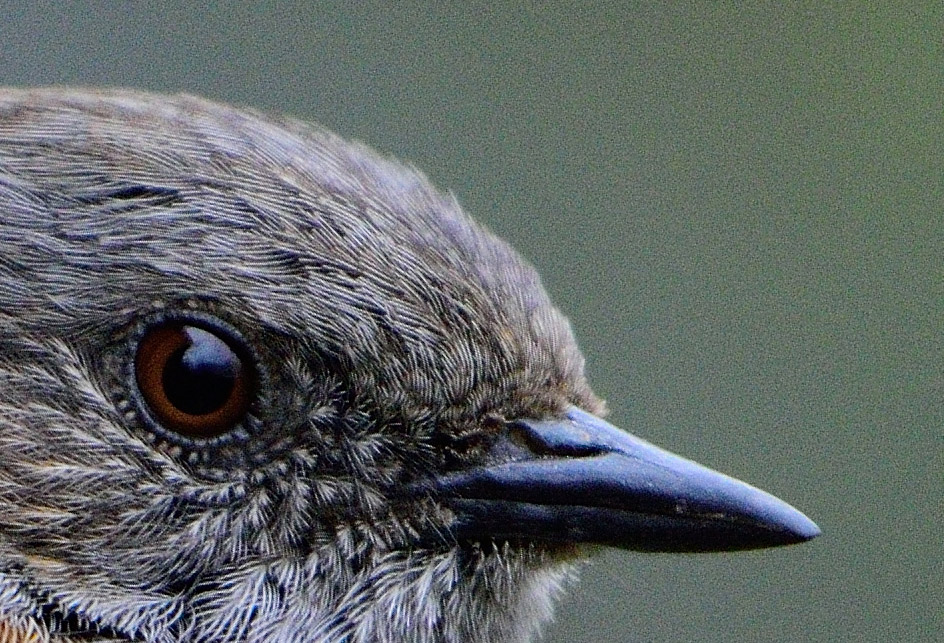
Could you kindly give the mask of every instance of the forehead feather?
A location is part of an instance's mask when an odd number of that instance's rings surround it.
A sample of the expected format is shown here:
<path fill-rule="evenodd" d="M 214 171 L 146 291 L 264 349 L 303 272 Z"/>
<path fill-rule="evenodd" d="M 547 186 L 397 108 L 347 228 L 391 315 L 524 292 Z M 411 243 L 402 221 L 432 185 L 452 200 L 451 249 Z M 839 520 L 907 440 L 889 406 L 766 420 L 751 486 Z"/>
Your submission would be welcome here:
<path fill-rule="evenodd" d="M 564 379 L 580 379 L 581 361 L 566 322 L 549 301 L 535 272 L 507 245 L 467 218 L 453 198 L 438 193 L 420 173 L 309 124 L 275 119 L 185 96 L 169 98 L 131 92 L 26 91 L 0 92 L 0 189 L 13 205 L 0 224 L 2 237 L 20 246 L 18 272 L 29 276 L 37 296 L 68 298 L 73 309 L 107 309 L 132 292 L 140 299 L 168 299 L 176 293 L 215 298 L 245 308 L 248 316 L 291 334 L 306 335 L 328 351 L 347 352 L 354 361 L 400 352 L 411 364 L 442 368 L 472 361 L 469 368 L 568 372 Z"/>

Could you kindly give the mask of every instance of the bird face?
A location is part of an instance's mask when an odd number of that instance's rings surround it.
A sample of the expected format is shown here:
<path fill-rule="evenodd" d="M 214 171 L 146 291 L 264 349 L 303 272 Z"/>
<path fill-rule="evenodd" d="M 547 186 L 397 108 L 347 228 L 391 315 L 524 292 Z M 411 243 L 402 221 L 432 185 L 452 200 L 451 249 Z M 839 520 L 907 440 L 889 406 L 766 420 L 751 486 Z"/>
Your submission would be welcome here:
<path fill-rule="evenodd" d="M 0 91 L 0 528 L 0 641 L 526 641 L 538 630 L 585 543 L 668 552 L 764 547 L 809 539 L 819 532 L 802 514 L 765 493 L 658 449 L 600 420 L 604 405 L 591 393 L 569 325 L 547 298 L 533 269 L 413 171 L 319 129 L 186 97 L 165 97 L 125 91 Z"/>

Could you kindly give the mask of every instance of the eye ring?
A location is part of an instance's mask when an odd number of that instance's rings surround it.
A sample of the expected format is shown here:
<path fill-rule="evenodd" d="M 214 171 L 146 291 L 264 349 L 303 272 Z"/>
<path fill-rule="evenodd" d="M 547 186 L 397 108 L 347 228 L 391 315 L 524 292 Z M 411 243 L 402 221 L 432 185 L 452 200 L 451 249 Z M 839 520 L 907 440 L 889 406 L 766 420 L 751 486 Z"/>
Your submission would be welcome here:
<path fill-rule="evenodd" d="M 235 429 L 247 415 L 255 397 L 258 378 L 253 361 L 238 336 L 217 324 L 211 324 L 199 319 L 171 318 L 150 325 L 143 332 L 136 346 L 132 367 L 137 388 L 148 414 L 162 429 L 187 439 L 206 440 L 219 437 Z"/>

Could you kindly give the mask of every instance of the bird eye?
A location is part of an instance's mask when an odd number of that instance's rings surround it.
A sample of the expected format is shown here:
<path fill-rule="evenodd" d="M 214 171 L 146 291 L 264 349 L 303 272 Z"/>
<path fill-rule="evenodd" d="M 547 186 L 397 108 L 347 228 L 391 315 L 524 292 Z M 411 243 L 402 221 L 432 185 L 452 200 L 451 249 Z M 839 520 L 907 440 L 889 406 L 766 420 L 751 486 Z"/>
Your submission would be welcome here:
<path fill-rule="evenodd" d="M 254 380 L 251 363 L 242 357 L 235 343 L 216 331 L 183 323 L 167 323 L 148 330 L 139 342 L 135 358 L 135 375 L 138 387 L 154 418 L 167 428 L 189 438 L 213 438 L 233 428 L 246 414 L 252 399 Z"/>

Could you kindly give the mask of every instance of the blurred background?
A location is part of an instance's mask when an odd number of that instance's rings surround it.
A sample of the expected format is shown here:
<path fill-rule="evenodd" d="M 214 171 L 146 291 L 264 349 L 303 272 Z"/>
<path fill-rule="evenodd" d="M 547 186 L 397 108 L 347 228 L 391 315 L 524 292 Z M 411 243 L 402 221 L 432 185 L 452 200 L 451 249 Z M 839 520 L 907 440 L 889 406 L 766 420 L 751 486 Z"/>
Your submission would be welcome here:
<path fill-rule="evenodd" d="M 675 6 L 560 2 L 529 10 L 512 3 L 279 3 L 4 2 L 0 30 L 0 85 L 122 85 L 191 94 L 303 117 L 412 163 L 537 265 L 553 298 L 574 323 L 596 391 L 609 401 L 612 422 L 665 447 L 759 486 L 798 506 L 821 525 L 823 536 L 803 546 L 742 554 L 675 556 L 608 551 L 595 558 L 567 597 L 543 640 L 551 643 L 666 641 L 944 641 L 944 203 L 944 11 L 894 5 L 879 10 L 829 6 L 744 8 L 740 3 Z"/>

